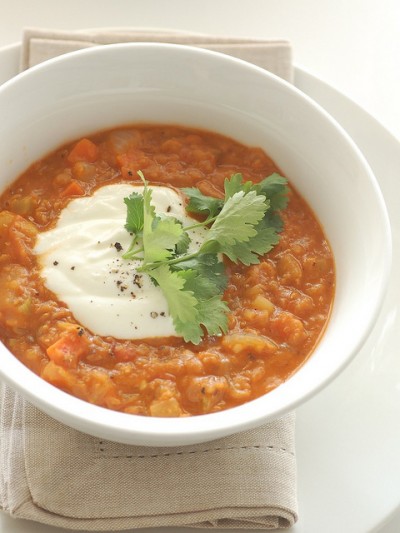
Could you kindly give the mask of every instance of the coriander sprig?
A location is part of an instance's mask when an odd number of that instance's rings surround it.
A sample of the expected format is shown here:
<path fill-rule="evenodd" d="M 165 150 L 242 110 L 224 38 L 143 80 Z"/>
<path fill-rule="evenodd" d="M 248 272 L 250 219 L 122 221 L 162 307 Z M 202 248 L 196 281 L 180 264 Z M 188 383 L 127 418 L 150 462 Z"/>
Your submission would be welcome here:
<path fill-rule="evenodd" d="M 185 341 L 198 344 L 206 331 L 210 335 L 225 333 L 228 327 L 228 306 L 222 299 L 227 280 L 224 263 L 219 256 L 224 255 L 234 262 L 249 265 L 258 263 L 261 257 L 279 242 L 279 232 L 283 226 L 278 211 L 287 206 L 287 180 L 278 174 L 273 174 L 259 183 L 243 182 L 242 174 L 235 174 L 224 182 L 225 195 L 223 200 L 204 195 L 196 188 L 181 189 L 188 198 L 187 211 L 205 216 L 205 220 L 186 227 L 175 217 L 157 214 L 151 202 L 152 192 L 143 174 L 138 172 L 144 184 L 143 194 L 133 193 L 123 200 L 128 208 L 125 227 L 133 236 L 131 245 L 123 257 L 127 259 L 139 259 L 142 265 L 137 269 L 148 274 L 164 293 L 177 334 L 182 335 Z M 188 230 L 206 225 L 209 229 L 203 243 L 194 251 L 189 252 L 190 237 Z"/>

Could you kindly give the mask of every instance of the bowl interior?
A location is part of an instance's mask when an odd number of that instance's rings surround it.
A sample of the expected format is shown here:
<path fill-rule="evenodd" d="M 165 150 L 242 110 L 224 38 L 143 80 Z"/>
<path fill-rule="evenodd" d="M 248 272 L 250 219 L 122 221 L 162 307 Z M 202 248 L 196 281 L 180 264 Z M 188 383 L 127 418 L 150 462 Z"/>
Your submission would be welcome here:
<path fill-rule="evenodd" d="M 337 285 L 333 311 L 327 330 L 312 357 L 289 381 L 262 398 L 222 413 L 177 420 L 150 419 L 106 411 L 65 395 L 30 372 L 2 347 L 1 375 L 43 410 L 74 427 L 99 436 L 128 443 L 170 445 L 200 442 L 250 427 L 290 410 L 327 384 L 352 358 L 365 340 L 377 314 L 387 281 L 390 261 L 390 234 L 387 215 L 378 185 L 362 156 L 349 138 L 327 114 L 304 95 L 286 83 L 258 68 L 220 54 L 183 46 L 152 44 L 125 44 L 94 48 L 55 59 L 24 73 L 0 88 L 0 163 L 2 170 L 0 186 L 1 191 L 31 163 L 67 141 L 107 128 L 136 122 L 181 124 L 216 131 L 246 144 L 260 146 L 272 157 L 299 192 L 305 197 L 322 224 L 335 256 Z"/>

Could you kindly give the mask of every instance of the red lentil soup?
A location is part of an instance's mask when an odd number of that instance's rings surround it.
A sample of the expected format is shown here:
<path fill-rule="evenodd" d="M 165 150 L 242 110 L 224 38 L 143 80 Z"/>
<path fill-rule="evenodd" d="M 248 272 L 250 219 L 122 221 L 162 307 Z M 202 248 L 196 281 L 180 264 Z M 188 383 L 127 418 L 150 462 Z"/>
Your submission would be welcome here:
<path fill-rule="evenodd" d="M 0 338 L 18 359 L 49 383 L 76 397 L 107 408 L 127 413 L 154 416 L 187 416 L 215 412 L 245 403 L 267 393 L 287 380 L 308 358 L 316 346 L 327 324 L 334 295 L 334 262 L 330 248 L 318 222 L 310 209 L 294 188 L 289 186 L 289 206 L 281 212 L 284 225 L 279 244 L 256 264 L 248 267 L 227 262 L 228 283 L 223 297 L 230 309 L 228 333 L 218 336 L 204 336 L 199 345 L 187 344 L 180 337 L 149 338 L 138 340 L 124 340 L 100 336 L 78 323 L 71 312 L 46 286 L 34 250 L 37 234 L 54 226 L 62 210 L 73 198 L 91 194 L 102 185 L 137 180 L 137 171 L 141 170 L 150 183 L 167 184 L 177 187 L 197 187 L 206 195 L 222 197 L 224 179 L 235 173 L 242 173 L 244 179 L 258 182 L 279 169 L 262 149 L 245 146 L 218 134 L 175 126 L 135 125 L 99 133 L 87 139 L 66 145 L 34 164 L 3 193 L 0 199 Z"/>

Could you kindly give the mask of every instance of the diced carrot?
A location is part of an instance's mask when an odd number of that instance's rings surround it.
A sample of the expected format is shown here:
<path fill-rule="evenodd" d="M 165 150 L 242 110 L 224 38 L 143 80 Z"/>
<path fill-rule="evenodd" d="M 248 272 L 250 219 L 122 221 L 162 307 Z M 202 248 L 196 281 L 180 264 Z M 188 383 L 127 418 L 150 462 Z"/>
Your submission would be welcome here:
<path fill-rule="evenodd" d="M 84 195 L 85 191 L 79 183 L 75 181 L 71 181 L 71 183 L 67 185 L 67 187 L 62 191 L 60 195 L 61 197 L 76 196 L 80 196 Z"/>
<path fill-rule="evenodd" d="M 150 163 L 150 159 L 145 155 L 143 151 L 135 149 L 133 149 L 125 153 L 118 154 L 116 157 L 116 161 L 121 171 L 121 174 L 124 179 L 137 180 L 138 178 L 137 171 L 147 169 Z"/>
<path fill-rule="evenodd" d="M 67 333 L 62 335 L 56 342 L 47 348 L 47 354 L 50 360 L 56 364 L 65 368 L 76 368 L 80 358 L 87 350 L 88 344 L 88 340 L 86 336 L 82 334 L 82 328 L 77 328 L 69 331 Z"/>
<path fill-rule="evenodd" d="M 97 160 L 98 154 L 98 149 L 96 145 L 91 141 L 89 139 L 83 138 L 73 147 L 67 158 L 68 162 L 73 164 L 78 161 L 82 161 L 93 162 Z"/>

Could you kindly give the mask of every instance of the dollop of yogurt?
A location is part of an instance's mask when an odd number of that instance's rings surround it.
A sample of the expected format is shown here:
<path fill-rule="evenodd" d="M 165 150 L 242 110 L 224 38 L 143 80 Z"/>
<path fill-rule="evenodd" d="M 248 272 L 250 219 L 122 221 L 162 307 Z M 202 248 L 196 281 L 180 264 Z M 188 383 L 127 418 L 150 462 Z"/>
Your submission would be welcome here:
<path fill-rule="evenodd" d="M 126 220 L 126 210 L 123 199 L 133 192 L 142 193 L 143 186 L 121 183 L 102 186 L 91 196 L 73 199 L 62 211 L 55 227 L 38 235 L 34 251 L 37 255 L 46 286 L 67 306 L 81 325 L 101 336 L 112 336 L 119 339 L 137 339 L 149 337 L 176 336 L 166 300 L 160 288 L 155 286 L 148 275 L 137 271 L 141 260 L 126 260 L 121 257 L 131 244 L 132 237 L 124 227 Z M 177 218 L 186 226 L 193 224 L 195 220 L 186 214 L 183 198 L 176 190 L 166 186 L 151 186 L 153 203 L 156 212 Z M 207 229 L 202 227 L 188 231 L 193 252 L 204 241 Z"/>

